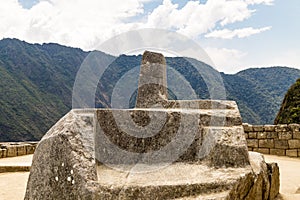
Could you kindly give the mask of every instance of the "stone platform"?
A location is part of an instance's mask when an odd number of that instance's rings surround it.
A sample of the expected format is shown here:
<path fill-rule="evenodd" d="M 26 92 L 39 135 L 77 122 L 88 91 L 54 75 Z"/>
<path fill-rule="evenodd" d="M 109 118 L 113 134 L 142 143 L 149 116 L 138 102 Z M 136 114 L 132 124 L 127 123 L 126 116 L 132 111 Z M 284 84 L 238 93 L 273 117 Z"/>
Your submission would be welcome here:
<path fill-rule="evenodd" d="M 138 162 L 149 163 L 171 162 L 178 161 L 194 162 L 207 161 L 207 164 L 214 167 L 241 167 L 249 164 L 246 142 L 241 124 L 241 118 L 235 102 L 229 101 L 214 101 L 200 100 L 198 101 L 180 101 L 180 108 L 158 109 L 139 108 L 127 110 L 119 110 L 99 109 L 95 110 L 94 120 L 96 120 L 95 131 L 95 153 L 96 159 L 103 163 L 110 164 L 137 164 Z M 158 158 L 150 153 L 164 148 L 168 148 L 167 153 Z M 146 124 L 151 115 L 152 124 L 147 124 L 147 129 L 148 133 L 144 131 L 143 126 L 137 126 L 133 123 Z M 137 135 L 151 135 L 151 131 L 155 133 L 155 137 L 133 137 L 133 132 Z M 162 121 L 162 126 L 156 125 Z M 126 152 L 133 152 L 129 156 Z M 184 152 L 179 152 L 180 147 Z M 119 148 L 126 151 L 125 154 Z M 122 122 L 115 122 L 118 120 Z"/>
<path fill-rule="evenodd" d="M 251 154 L 250 159 L 252 158 L 252 166 L 248 166 L 244 168 L 223 168 L 217 169 L 211 168 L 206 165 L 186 163 L 178 162 L 156 171 L 145 173 L 133 173 L 114 170 L 104 165 L 100 165 L 97 167 L 98 177 L 98 182 L 102 191 L 106 191 L 108 194 L 100 198 L 107 199 L 177 199 L 181 198 L 198 199 L 235 199 L 255 199 L 258 194 L 268 197 L 268 191 L 263 191 L 262 186 L 264 184 L 269 184 L 268 175 L 259 170 L 257 166 L 264 165 L 263 158 L 255 154 Z M 239 185 L 238 184 L 242 178 L 246 185 L 246 187 L 253 188 L 248 191 L 244 191 L 232 190 Z M 254 180 L 257 176 L 262 177 L 259 183 L 255 183 L 255 187 L 252 186 L 251 179 Z M 256 168 L 255 174 L 252 173 L 252 168 Z"/>
<path fill-rule="evenodd" d="M 34 156 L 27 187 L 25 199 L 156 199 L 244 199 L 271 200 L 275 198 L 279 190 L 279 170 L 276 164 L 267 164 L 259 153 L 248 153 L 241 117 L 235 102 L 229 101 L 208 100 L 180 101 L 169 101 L 166 86 L 166 72 L 165 59 L 161 54 L 146 52 L 143 55 L 136 108 L 132 109 L 86 109 L 72 110 L 52 127 L 39 143 Z"/>
<path fill-rule="evenodd" d="M 30 170 L 32 159 L 32 155 L 24 155 L 26 156 L 22 156 L 5 158 L 0 159 L 0 173 L 17 172 L 29 172 Z"/>
<path fill-rule="evenodd" d="M 300 159 L 295 158 L 291 158 L 283 156 L 281 157 L 273 155 L 264 155 L 266 162 L 277 162 L 280 168 L 280 197 L 276 198 L 276 200 L 296 200 L 300 199 L 300 174 L 297 172 L 300 167 Z M 17 173 L 6 173 L 0 174 L 0 189 L 1 187 L 0 198 L 2 200 L 12 200 L 10 199 L 19 200 L 23 200 L 25 195 L 26 185 L 29 176 L 29 172 L 19 172 Z M 204 194 L 198 196 L 178 198 L 175 200 L 194 200 L 203 198 L 212 199 L 212 197 L 221 199 L 227 196 L 229 191 L 221 192 L 220 193 Z M 30 156 L 20 157 L 15 157 L 17 163 L 23 162 L 24 158 L 25 158 L 26 163 L 30 161 Z M 251 158 L 251 151 L 250 153 L 250 160 Z M 0 162 L 2 162 L 1 158 Z M 21 160 L 18 159 L 21 158 Z"/>

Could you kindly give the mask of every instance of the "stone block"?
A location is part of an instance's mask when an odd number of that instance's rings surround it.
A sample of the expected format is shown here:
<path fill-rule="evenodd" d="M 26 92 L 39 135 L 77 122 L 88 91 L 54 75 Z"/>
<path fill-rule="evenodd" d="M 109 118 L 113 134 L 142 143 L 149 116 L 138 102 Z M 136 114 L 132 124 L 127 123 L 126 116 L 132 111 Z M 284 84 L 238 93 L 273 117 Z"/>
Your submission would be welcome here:
<path fill-rule="evenodd" d="M 300 149 L 298 149 L 298 157 L 300 157 Z"/>
<path fill-rule="evenodd" d="M 270 154 L 272 155 L 285 156 L 285 150 L 283 149 L 270 149 Z"/>
<path fill-rule="evenodd" d="M 257 137 L 257 133 L 255 132 L 249 132 L 248 135 L 249 139 L 256 139 Z"/>
<path fill-rule="evenodd" d="M 253 126 L 249 124 L 244 123 L 243 125 L 244 131 L 245 132 L 253 132 Z"/>
<path fill-rule="evenodd" d="M 265 148 L 274 148 L 274 140 L 272 139 L 261 139 L 263 140 L 259 140 L 259 147 L 262 148 L 260 147 Z"/>
<path fill-rule="evenodd" d="M 97 174 L 93 152 L 93 114 L 76 115 L 73 111 L 64 117 L 48 132 L 48 136 L 44 137 L 39 144 L 38 148 L 33 158 L 30 175 L 28 179 L 26 193 L 24 199 L 28 200 L 33 199 L 101 199 L 100 197 L 96 198 L 92 198 L 92 190 L 96 188 L 89 186 L 97 181 Z"/>
<path fill-rule="evenodd" d="M 278 132 L 287 132 L 289 130 L 288 125 L 284 124 L 280 125 L 278 125 L 275 127 L 275 131 Z"/>
<path fill-rule="evenodd" d="M 55 124 L 42 139 L 37 147 L 34 155 L 26 189 L 25 200 L 36 199 L 173 199 L 195 197 L 199 199 L 224 191 L 226 196 L 221 199 L 267 199 L 270 195 L 270 183 L 272 179 L 273 169 L 270 170 L 261 154 L 247 151 L 241 117 L 235 102 L 228 103 L 233 106 L 227 107 L 202 109 L 197 105 L 197 101 L 181 101 L 185 106 L 179 107 L 182 109 L 166 109 L 178 105 L 168 101 L 166 83 L 166 65 L 165 58 L 160 54 L 145 52 L 143 56 L 137 98 L 136 109 L 93 109 L 89 110 L 77 109 L 71 111 Z M 266 146 L 272 146 L 273 139 L 265 139 L 260 142 Z M 166 174 L 154 168 L 167 164 Z M 248 139 L 256 149 L 260 140 L 254 139 Z M 150 109 L 156 103 L 162 103 L 162 108 Z M 263 132 L 263 126 L 257 126 L 256 132 Z M 212 102 L 220 102 L 225 106 L 225 101 L 209 101 Z M 129 183 L 127 175 L 129 172 L 131 176 Z M 214 177 L 222 177 L 221 181 Z M 224 167 L 231 168 L 227 171 Z M 275 193 L 279 188 L 274 188 Z M 191 174 L 187 172 L 197 172 Z"/>
<path fill-rule="evenodd" d="M 3 153 L 4 153 L 3 149 L 0 149 L 0 158 L 3 158 Z"/>
<path fill-rule="evenodd" d="M 281 131 L 282 132 L 278 132 L 278 138 L 281 140 L 287 140 L 292 139 L 293 136 L 291 132 L 287 132 Z"/>
<path fill-rule="evenodd" d="M 253 131 L 258 132 L 263 132 L 264 130 L 264 126 L 262 125 L 253 125 Z"/>
<path fill-rule="evenodd" d="M 275 125 L 264 125 L 264 131 L 269 132 L 274 132 L 275 130 Z"/>
<path fill-rule="evenodd" d="M 278 139 L 278 133 L 276 132 L 267 132 L 267 138 L 270 139 Z"/>
<path fill-rule="evenodd" d="M 275 140 L 274 142 L 276 150 L 277 149 L 288 149 L 289 147 L 288 140 Z"/>
<path fill-rule="evenodd" d="M 168 100 L 167 81 L 167 77 L 166 72 L 167 74 L 166 59 L 162 54 L 153 52 L 145 51 L 142 58 L 142 64 L 140 68 L 139 84 L 136 105 L 137 108 L 149 108 L 156 104 L 165 104 Z"/>
<path fill-rule="evenodd" d="M 289 124 L 288 126 L 291 131 L 294 132 L 299 132 L 300 131 L 299 128 L 300 130 L 300 125 L 298 124 Z"/>
<path fill-rule="evenodd" d="M 300 140 L 294 139 L 288 141 L 289 147 L 291 149 L 295 149 L 300 148 Z"/>
<path fill-rule="evenodd" d="M 268 148 L 253 148 L 253 151 L 264 154 L 270 154 L 270 149 Z"/>
<path fill-rule="evenodd" d="M 229 112 L 226 117 L 222 116 L 216 116 L 218 115 L 216 111 L 213 112 L 215 113 L 204 113 L 200 115 L 200 124 L 203 126 L 228 126 L 226 127 L 233 126 L 239 126 L 241 123 L 241 118 L 230 114 Z"/>
<path fill-rule="evenodd" d="M 120 198 L 123 196 L 118 196 L 120 191 L 125 187 L 117 178 L 116 182 L 120 187 L 113 185 L 107 193 L 106 185 L 99 184 L 99 180 L 105 180 L 97 177 L 97 173 L 102 173 L 103 171 L 96 171 L 97 168 L 95 160 L 93 148 L 94 140 L 93 115 L 87 116 L 85 115 L 81 116 L 75 115 L 75 111 L 71 111 L 53 127 L 41 141 L 38 146 L 33 159 L 31 170 L 27 185 L 25 200 L 34 199 L 172 199 L 167 196 L 160 195 L 169 194 L 173 195 L 175 190 L 179 194 L 183 195 L 185 191 L 195 191 L 191 186 L 195 185 L 197 190 L 206 191 L 203 187 L 203 182 L 204 178 L 199 178 L 201 181 L 199 185 L 191 184 L 189 179 L 187 184 L 183 184 L 177 185 L 175 181 L 175 188 L 169 188 L 163 192 L 156 192 L 159 196 L 150 198 L 151 193 L 158 190 L 152 190 L 149 192 L 145 192 L 145 188 L 153 188 L 152 186 L 148 187 L 127 187 L 130 189 L 124 191 L 125 198 Z M 256 176 L 248 165 L 244 168 L 240 168 L 230 169 L 229 176 L 232 181 L 232 171 L 236 170 L 237 179 L 240 180 L 240 177 L 245 177 L 245 170 L 249 170 L 249 175 L 253 175 L 253 182 Z M 223 155 L 219 153 L 227 149 L 228 150 L 228 146 L 224 145 L 219 150 L 216 155 L 221 155 L 225 158 L 241 151 L 238 148 L 235 153 L 229 152 L 225 152 Z M 229 133 L 229 127 L 222 131 L 226 131 L 226 139 L 229 140 L 229 136 L 236 137 L 236 132 Z M 259 162 L 256 166 L 259 173 L 264 170 Z M 116 194 L 115 198 L 108 198 L 105 194 Z M 242 126 L 239 130 L 242 137 L 243 131 Z M 162 185 L 157 189 L 170 187 Z M 197 169 L 203 172 L 200 166 L 198 164 Z M 144 173 L 136 173 L 132 176 L 137 176 Z M 152 182 L 145 179 L 147 185 Z M 111 176 L 104 171 L 104 174 L 108 177 Z M 248 152 L 246 150 L 245 155 L 248 156 Z M 232 183 L 226 190 L 232 187 Z M 208 168 L 205 163 L 204 169 Z M 213 167 L 212 172 L 217 169 Z M 179 166 L 186 166 L 184 163 Z M 212 186 L 211 181 L 208 186 Z M 182 168 L 176 167 L 176 170 Z M 130 197 L 131 193 L 135 195 Z M 178 190 L 179 187 L 184 189 Z M 122 169 L 126 170 L 126 166 Z M 187 170 L 192 172 L 192 169 Z M 224 178 L 225 182 L 228 179 Z M 254 185 L 251 182 L 249 185 Z M 247 194 L 247 191 L 242 191 Z M 220 171 L 224 171 L 222 168 Z"/>
<path fill-rule="evenodd" d="M 35 148 L 35 145 L 31 145 L 31 144 L 27 146 L 26 147 L 26 154 L 33 154 L 35 150 L 36 146 Z"/>
<path fill-rule="evenodd" d="M 295 131 L 297 132 L 293 132 L 293 139 L 300 139 L 300 131 Z"/>
<path fill-rule="evenodd" d="M 180 145 L 187 143 L 190 134 L 202 135 L 202 142 L 194 141 L 190 141 L 190 147 L 184 151 L 180 158 L 180 161 L 195 161 L 207 157 L 211 164 L 216 167 L 225 165 L 240 166 L 247 164 L 247 148 L 242 127 L 228 127 L 220 129 L 216 127 L 212 128 L 207 127 L 203 127 L 202 130 L 197 127 L 199 123 L 198 121 L 200 113 L 171 111 L 157 110 L 147 110 L 147 112 L 140 112 L 143 110 L 116 110 L 100 109 L 96 111 L 96 119 L 98 123 L 96 124 L 95 143 L 99 146 L 95 152 L 96 158 L 99 158 L 100 162 L 104 163 L 108 162 L 113 164 L 133 162 L 140 159 L 140 155 L 136 154 L 133 159 L 129 159 L 114 152 L 109 152 L 103 147 L 110 142 L 127 151 L 139 153 L 154 152 L 167 145 L 177 133 L 180 137 Z M 131 123 L 126 116 L 131 116 L 133 120 L 138 118 L 135 122 L 141 124 L 152 116 L 152 121 L 157 120 L 158 122 L 166 117 L 165 122 L 160 128 L 155 122 L 149 125 L 144 134 L 156 133 L 155 137 L 128 137 L 128 133 L 139 135 L 143 133 L 141 128 L 138 129 L 134 126 L 128 125 Z M 170 155 L 162 157 L 163 161 L 158 159 L 154 162 L 169 162 L 169 159 L 174 159 L 178 150 L 178 146 L 172 145 L 167 153 Z M 184 125 L 184 129 L 179 125 L 183 118 L 185 119 Z M 110 140 L 102 140 L 104 135 Z M 121 119 L 117 124 L 115 119 Z M 142 161 L 148 162 L 149 158 Z M 236 146 L 237 143 L 242 145 Z"/>
<path fill-rule="evenodd" d="M 286 156 L 293 157 L 297 157 L 298 156 L 298 152 L 295 148 L 295 150 L 286 150 Z"/>
<path fill-rule="evenodd" d="M 258 132 L 257 135 L 257 139 L 266 139 L 267 137 L 267 133 L 265 132 Z"/>
<path fill-rule="evenodd" d="M 2 151 L 1 156 L 2 154 L 1 158 L 3 158 L 7 157 L 7 149 L 1 149 L 1 153 Z"/>
<path fill-rule="evenodd" d="M 253 151 L 253 148 L 252 147 L 248 147 L 248 151 Z"/>
<path fill-rule="evenodd" d="M 253 148 L 258 147 L 258 140 L 256 139 L 248 139 L 247 142 L 248 147 L 255 147 Z"/>
<path fill-rule="evenodd" d="M 13 157 L 17 156 L 17 146 L 8 146 L 7 149 L 7 157 Z"/>
<path fill-rule="evenodd" d="M 249 137 L 248 133 L 245 133 L 245 138 L 248 139 Z"/>
<path fill-rule="evenodd" d="M 18 146 L 17 147 L 17 156 L 21 156 L 26 155 L 26 146 L 24 145 L 20 145 Z"/>
<path fill-rule="evenodd" d="M 260 162 L 260 163 L 252 159 L 252 164 L 258 166 L 262 166 L 263 170 L 259 170 L 258 168 L 254 167 L 253 170 L 256 174 L 255 180 L 256 180 L 252 187 L 249 187 L 249 181 L 244 181 L 239 183 L 240 187 L 235 190 L 241 194 L 236 197 L 230 196 L 227 196 L 226 200 L 227 199 L 232 199 L 259 200 L 266 200 L 268 199 L 273 200 L 275 199 L 270 199 L 276 197 L 279 191 L 279 170 L 276 170 L 277 165 L 276 164 L 273 168 L 272 164 L 267 164 Z M 242 188 L 251 188 L 249 189 L 247 194 L 240 193 L 245 189 Z M 258 154 L 262 157 L 260 158 L 256 156 L 255 159 L 257 159 L 264 160 L 262 154 Z M 253 156 L 254 152 L 249 152 L 250 158 Z M 215 196 L 212 196 L 214 197 L 210 199 L 220 199 Z"/>

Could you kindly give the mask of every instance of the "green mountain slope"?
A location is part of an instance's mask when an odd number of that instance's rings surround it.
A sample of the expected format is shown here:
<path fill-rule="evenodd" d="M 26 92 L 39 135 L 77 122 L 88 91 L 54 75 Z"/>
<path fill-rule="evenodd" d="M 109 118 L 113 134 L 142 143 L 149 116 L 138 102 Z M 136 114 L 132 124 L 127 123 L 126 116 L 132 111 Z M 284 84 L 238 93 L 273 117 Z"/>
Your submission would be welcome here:
<path fill-rule="evenodd" d="M 79 49 L 69 48 L 54 44 L 40 45 L 34 45 L 13 39 L 0 40 L 0 83 L 1 95 L 0 99 L 1 103 L 0 112 L 0 141 L 39 140 L 45 132 L 63 115 L 71 108 L 71 93 L 74 79 L 77 71 L 86 54 L 88 54 Z"/>
<path fill-rule="evenodd" d="M 300 123 L 300 79 L 298 79 L 290 88 L 286 94 L 281 106 L 280 110 L 278 113 L 274 122 L 276 124 L 283 124 Z"/>
<path fill-rule="evenodd" d="M 300 70 L 284 67 L 272 67 L 268 68 L 262 68 L 248 69 L 240 72 L 234 75 L 224 75 L 223 77 L 226 84 L 226 88 L 228 92 L 228 99 L 234 100 L 238 103 L 243 120 L 245 122 L 256 124 L 272 124 L 279 109 L 283 98 L 290 85 L 296 81 L 300 76 Z"/>
<path fill-rule="evenodd" d="M 5 39 L 0 41 L 0 87 L 1 93 L 0 100 L 1 104 L 0 109 L 0 141 L 10 141 L 39 140 L 51 126 L 67 112 L 72 108 L 72 90 L 77 71 L 84 60 L 89 53 L 76 48 L 67 47 L 56 44 L 30 44 L 14 39 Z M 273 67 L 275 68 L 249 69 L 233 75 L 221 74 L 226 90 L 228 99 L 237 101 L 244 122 L 257 124 L 272 123 L 278 111 L 285 93 L 290 85 L 296 81 L 300 76 L 300 70 L 281 67 Z M 104 73 L 99 82 L 96 94 L 95 107 L 111 107 L 111 95 L 116 84 L 123 75 L 141 63 L 141 56 L 131 56 L 121 55 L 118 59 L 98 51 L 102 58 L 114 61 Z M 181 74 L 190 84 L 200 99 L 210 98 L 206 83 L 203 77 L 205 75 L 204 71 L 215 70 L 202 62 L 191 59 L 177 58 L 167 58 L 167 64 Z M 198 66 L 203 71 L 202 76 L 196 70 L 191 63 Z M 179 99 L 171 90 L 169 97 L 173 99 Z M 135 92 L 131 98 L 131 108 L 134 104 Z M 139 76 L 131 78 L 137 80 Z M 179 88 L 181 83 L 177 83 Z"/>
<path fill-rule="evenodd" d="M 296 81 L 300 76 L 300 71 L 296 69 L 283 67 L 270 67 L 272 68 L 267 68 L 253 69 L 245 71 L 238 73 L 239 76 L 243 77 L 248 80 L 251 80 L 261 92 L 261 93 L 268 98 L 264 101 L 268 103 L 260 110 L 253 110 L 263 117 L 262 118 L 261 123 L 267 123 L 272 124 L 277 113 L 279 109 L 283 98 L 290 85 Z"/>

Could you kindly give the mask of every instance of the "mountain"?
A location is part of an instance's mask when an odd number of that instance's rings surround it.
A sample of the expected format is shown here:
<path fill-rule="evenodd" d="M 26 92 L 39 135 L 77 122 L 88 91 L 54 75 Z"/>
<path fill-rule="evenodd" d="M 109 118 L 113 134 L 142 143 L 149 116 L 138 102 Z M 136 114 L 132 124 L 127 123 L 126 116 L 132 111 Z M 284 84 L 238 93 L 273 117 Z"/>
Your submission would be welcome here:
<path fill-rule="evenodd" d="M 286 92 L 292 83 L 293 84 L 300 76 L 300 70 L 284 67 L 271 67 L 267 68 L 262 68 L 248 69 L 240 72 L 234 75 L 223 75 L 224 80 L 228 95 L 228 99 L 237 101 L 244 123 L 245 122 L 253 124 L 272 124 L 279 109 L 282 101 Z"/>
<path fill-rule="evenodd" d="M 37 45 L 39 44 L 30 44 L 14 39 L 5 39 L 0 41 L 0 85 L 1 93 L 0 100 L 1 104 L 0 109 L 0 141 L 7 141 L 34 140 L 39 140 L 48 129 L 63 115 L 68 112 L 71 106 L 71 92 L 76 73 L 87 53 L 79 49 L 70 48 L 55 44 Z"/>
<path fill-rule="evenodd" d="M 282 103 L 280 110 L 277 115 L 274 122 L 276 124 L 283 124 L 300 123 L 300 79 L 298 79 L 290 88 L 286 94 Z"/>
<path fill-rule="evenodd" d="M 72 92 L 75 78 L 79 69 L 86 57 L 94 53 L 109 61 L 113 61 L 104 72 L 99 81 L 97 86 L 95 102 L 95 107 L 110 107 L 112 92 L 125 73 L 140 65 L 141 56 L 132 56 L 122 55 L 117 58 L 101 52 L 86 52 L 80 49 L 62 46 L 58 44 L 31 44 L 15 39 L 2 39 L 0 43 L 0 88 L 2 92 L 0 99 L 0 141 L 12 141 L 39 140 L 53 124 L 72 108 Z M 261 68 L 245 70 L 233 75 L 221 73 L 228 99 L 237 101 L 244 122 L 256 124 L 272 123 L 279 109 L 285 93 L 288 89 L 300 76 L 300 70 L 283 67 L 274 67 L 270 68 Z M 214 69 L 204 63 L 193 59 L 176 57 L 177 58 L 167 58 L 167 64 L 183 76 L 201 99 L 211 98 L 205 80 L 205 73 L 210 72 L 214 73 Z M 169 90 L 169 98 L 174 99 L 180 99 L 173 91 Z M 130 98 L 130 107 L 134 105 L 136 94 L 136 90 Z M 135 73 L 129 79 L 137 82 L 138 78 Z M 201 76 L 194 66 L 199 67 L 202 71 Z M 176 87 L 180 87 L 182 83 L 175 81 Z M 168 83 L 172 81 L 172 77 L 168 77 Z M 86 77 L 87 84 L 90 77 Z M 93 74 L 97 74 L 97 70 Z"/>

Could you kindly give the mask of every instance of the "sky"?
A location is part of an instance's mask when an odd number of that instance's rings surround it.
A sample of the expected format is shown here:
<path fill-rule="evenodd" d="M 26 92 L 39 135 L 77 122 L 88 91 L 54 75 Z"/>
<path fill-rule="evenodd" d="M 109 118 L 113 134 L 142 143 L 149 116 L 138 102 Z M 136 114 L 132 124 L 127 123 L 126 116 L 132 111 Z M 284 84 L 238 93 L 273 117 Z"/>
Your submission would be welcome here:
<path fill-rule="evenodd" d="M 252 67 L 286 66 L 300 69 L 300 0 L 171 0 L 62 0 L 0 0 L 0 39 L 7 38 L 16 38 L 31 43 L 48 43 L 53 42 L 68 46 L 81 48 L 85 50 L 94 50 L 101 43 L 116 35 L 132 30 L 147 28 L 155 28 L 171 30 L 187 36 L 199 44 L 208 54 L 219 71 L 227 73 L 234 73 Z"/>

